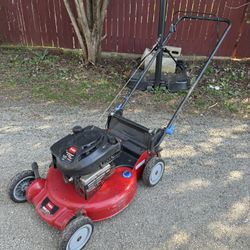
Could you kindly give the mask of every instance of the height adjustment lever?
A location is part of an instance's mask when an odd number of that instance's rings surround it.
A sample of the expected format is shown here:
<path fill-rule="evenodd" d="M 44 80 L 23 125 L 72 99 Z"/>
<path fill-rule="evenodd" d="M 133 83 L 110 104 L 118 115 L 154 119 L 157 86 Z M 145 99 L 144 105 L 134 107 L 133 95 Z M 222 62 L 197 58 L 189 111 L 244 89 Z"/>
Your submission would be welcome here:
<path fill-rule="evenodd" d="M 38 171 L 38 166 L 37 162 L 33 162 L 31 166 L 35 176 L 35 179 L 39 179 L 40 178 L 39 169 Z"/>

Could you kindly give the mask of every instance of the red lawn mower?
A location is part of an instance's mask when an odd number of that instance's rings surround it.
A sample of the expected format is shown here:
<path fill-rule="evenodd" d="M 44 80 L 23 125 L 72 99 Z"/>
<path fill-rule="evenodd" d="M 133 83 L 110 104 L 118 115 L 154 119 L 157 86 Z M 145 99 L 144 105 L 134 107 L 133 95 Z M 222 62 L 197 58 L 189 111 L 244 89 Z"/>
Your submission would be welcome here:
<path fill-rule="evenodd" d="M 149 187 L 153 187 L 159 183 L 164 173 L 165 164 L 160 155 L 161 149 L 160 145 L 165 135 L 173 133 L 173 123 L 178 114 L 204 73 L 207 67 L 226 35 L 231 25 L 229 19 L 207 16 L 200 16 L 184 15 L 172 24 L 169 32 L 165 37 L 161 36 L 151 51 L 155 51 L 152 58 L 122 103 L 117 106 L 113 112 L 109 113 L 105 130 L 95 126 L 88 126 L 84 128 L 78 126 L 74 127 L 71 133 L 51 146 L 52 161 L 46 178 L 40 178 L 37 162 L 32 164 L 32 170 L 26 170 L 13 177 L 10 183 L 9 190 L 10 198 L 15 202 L 19 203 L 27 201 L 33 204 L 38 215 L 48 224 L 62 231 L 60 242 L 60 249 L 75 250 L 82 249 L 89 240 L 93 232 L 93 222 L 104 220 L 116 215 L 128 206 L 136 194 L 138 179 L 142 177 L 144 184 Z M 183 20 L 202 20 L 226 23 L 227 26 L 187 94 L 183 99 L 166 127 L 155 129 L 149 129 L 122 116 L 125 106 L 134 92 L 139 86 L 152 63 L 176 29 L 176 26 Z M 136 69 L 130 78 L 135 75 Z"/>

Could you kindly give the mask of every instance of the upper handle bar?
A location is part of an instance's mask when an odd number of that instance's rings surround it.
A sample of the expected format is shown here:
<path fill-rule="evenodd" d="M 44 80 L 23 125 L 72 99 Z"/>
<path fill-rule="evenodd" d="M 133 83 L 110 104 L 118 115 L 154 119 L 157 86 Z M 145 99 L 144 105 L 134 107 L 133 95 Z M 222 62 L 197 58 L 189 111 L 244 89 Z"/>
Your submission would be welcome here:
<path fill-rule="evenodd" d="M 185 19 L 202 20 L 208 21 L 221 22 L 228 23 L 226 24 L 231 25 L 231 20 L 230 20 L 226 18 L 217 17 L 201 16 L 185 15 L 182 16 L 173 24 L 176 25 L 181 22 L 181 21 Z"/>

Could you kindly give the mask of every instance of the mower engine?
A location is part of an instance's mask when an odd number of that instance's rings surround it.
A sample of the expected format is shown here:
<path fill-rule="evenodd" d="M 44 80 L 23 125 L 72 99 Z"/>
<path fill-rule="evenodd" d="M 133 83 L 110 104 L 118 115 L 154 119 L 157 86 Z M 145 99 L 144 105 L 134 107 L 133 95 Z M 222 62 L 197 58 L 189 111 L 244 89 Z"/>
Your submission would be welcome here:
<path fill-rule="evenodd" d="M 90 126 L 83 128 L 78 126 L 73 128 L 73 134 L 68 135 L 57 142 L 51 147 L 52 158 L 54 167 L 60 170 L 64 177 L 65 183 L 73 183 L 77 191 L 87 199 L 88 199 L 101 187 L 104 182 L 113 172 L 115 165 L 113 162 L 119 155 L 121 150 L 121 143 L 113 136 L 107 132 L 107 131 L 94 126 Z"/>

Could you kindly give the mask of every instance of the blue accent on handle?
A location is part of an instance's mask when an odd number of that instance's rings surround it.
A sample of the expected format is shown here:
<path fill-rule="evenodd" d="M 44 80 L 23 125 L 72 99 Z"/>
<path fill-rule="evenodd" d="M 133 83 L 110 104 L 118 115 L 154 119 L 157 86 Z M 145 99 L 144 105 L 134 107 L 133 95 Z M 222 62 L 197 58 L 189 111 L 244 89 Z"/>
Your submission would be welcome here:
<path fill-rule="evenodd" d="M 174 131 L 175 126 L 172 124 L 171 126 L 166 128 L 165 131 L 166 134 L 171 135 L 175 132 Z"/>
<path fill-rule="evenodd" d="M 126 170 L 125 170 L 122 175 L 123 175 L 124 178 L 129 178 L 133 175 L 132 174 L 130 171 Z"/>
<path fill-rule="evenodd" d="M 115 107 L 115 111 L 119 111 L 121 109 L 122 105 L 121 103 L 119 104 Z"/>

